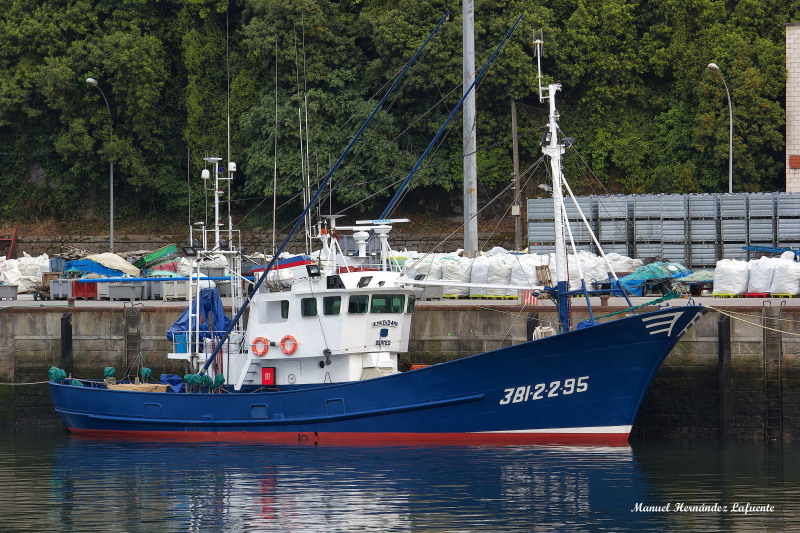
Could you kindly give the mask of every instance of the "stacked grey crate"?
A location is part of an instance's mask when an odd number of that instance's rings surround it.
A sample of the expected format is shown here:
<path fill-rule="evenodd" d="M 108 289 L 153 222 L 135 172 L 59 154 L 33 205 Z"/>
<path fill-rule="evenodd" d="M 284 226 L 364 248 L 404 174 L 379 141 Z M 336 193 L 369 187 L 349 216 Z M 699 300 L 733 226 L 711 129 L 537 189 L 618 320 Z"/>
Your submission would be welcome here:
<path fill-rule="evenodd" d="M 598 238 L 605 253 L 617 253 L 624 256 L 630 256 L 634 251 L 628 248 L 631 241 L 632 223 L 632 204 L 629 204 L 627 196 L 617 195 L 598 197 Z"/>
<path fill-rule="evenodd" d="M 52 299 L 67 299 L 72 297 L 73 293 L 72 289 L 73 287 L 73 279 L 59 279 L 50 280 L 50 294 Z"/>
<path fill-rule="evenodd" d="M 662 256 L 664 260 L 683 264 L 687 264 L 688 255 L 687 250 L 687 199 L 685 195 L 662 195 L 661 200 L 661 234 Z"/>
<path fill-rule="evenodd" d="M 541 254 L 554 252 L 555 248 L 554 218 L 553 200 L 549 198 L 533 198 L 528 200 L 528 230 L 529 252 Z"/>
<path fill-rule="evenodd" d="M 777 196 L 777 246 L 783 248 L 800 248 L 800 193 L 779 193 Z"/>
<path fill-rule="evenodd" d="M 750 246 L 761 246 L 774 247 L 776 238 L 775 234 L 776 226 L 775 221 L 776 211 L 775 206 L 776 202 L 774 193 L 751 193 L 748 198 L 748 242 Z"/>
<path fill-rule="evenodd" d="M 644 259 L 651 258 L 658 258 L 662 257 L 661 232 L 661 195 L 641 195 L 630 197 L 633 204 L 633 217 L 634 233 L 633 237 L 635 257 Z"/>
<path fill-rule="evenodd" d="M 148 281 L 144 282 L 144 299 L 149 300 L 163 300 L 163 281 L 161 280 L 156 281 Z"/>
<path fill-rule="evenodd" d="M 597 253 L 597 250 L 591 237 L 592 232 L 597 236 L 597 198 L 593 196 L 588 197 L 577 197 L 576 201 L 591 229 L 591 234 L 571 198 L 568 197 L 564 199 L 565 205 L 565 210 L 575 245 L 578 250 L 584 250 Z M 565 227 L 565 239 L 571 252 L 571 246 L 569 240 L 569 235 Z"/>
<path fill-rule="evenodd" d="M 692 268 L 714 267 L 719 257 L 718 250 L 718 218 L 719 212 L 718 195 L 704 194 L 702 195 L 690 195 L 688 199 L 688 208 L 689 216 L 688 220 L 689 232 L 689 263 Z"/>
<path fill-rule="evenodd" d="M 722 258 L 727 259 L 747 260 L 747 254 L 743 247 L 748 245 L 748 216 L 748 196 L 745 192 L 738 194 L 728 194 L 720 195 L 720 231 L 722 246 Z"/>

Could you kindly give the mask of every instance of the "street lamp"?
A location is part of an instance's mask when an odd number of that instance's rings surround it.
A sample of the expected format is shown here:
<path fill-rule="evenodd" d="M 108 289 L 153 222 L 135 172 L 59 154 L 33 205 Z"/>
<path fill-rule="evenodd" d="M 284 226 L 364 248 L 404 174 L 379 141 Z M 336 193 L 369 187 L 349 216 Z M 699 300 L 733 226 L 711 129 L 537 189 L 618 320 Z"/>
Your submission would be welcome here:
<path fill-rule="evenodd" d="M 114 169 L 113 158 L 110 161 L 110 176 L 109 180 L 110 194 L 110 251 L 114 253 L 114 223 L 113 206 L 114 202 L 113 185 L 113 167 Z M 90 76 L 84 81 L 88 84 L 98 89 L 103 97 L 107 108 L 111 125 L 111 140 L 113 143 L 113 121 L 108 101 L 103 91 L 98 85 L 98 81 Z"/>
<path fill-rule="evenodd" d="M 732 144 L 733 134 L 733 119 L 731 97 L 726 83 L 719 67 L 714 63 L 710 63 L 707 68 L 715 72 L 721 79 L 725 88 L 728 100 L 729 110 L 730 129 L 729 130 L 729 193 L 732 193 L 733 177 L 733 148 Z"/>

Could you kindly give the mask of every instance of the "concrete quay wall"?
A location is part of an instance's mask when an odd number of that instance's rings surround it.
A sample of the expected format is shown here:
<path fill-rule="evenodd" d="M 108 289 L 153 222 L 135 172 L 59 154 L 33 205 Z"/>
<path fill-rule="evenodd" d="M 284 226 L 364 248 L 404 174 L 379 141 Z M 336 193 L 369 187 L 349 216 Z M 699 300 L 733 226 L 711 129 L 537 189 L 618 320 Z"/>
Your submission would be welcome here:
<path fill-rule="evenodd" d="M 677 439 L 711 438 L 800 441 L 800 306 L 785 306 L 777 305 L 728 305 L 723 312 L 737 315 L 735 321 L 714 310 L 705 315 L 667 357 L 644 399 L 632 433 L 636 439 L 668 438 Z M 46 384 L 26 385 L 22 384 L 46 381 L 49 366 L 61 366 L 61 321 L 64 314 L 72 316 L 73 375 L 85 378 L 102 378 L 104 366 L 115 366 L 118 378 L 136 369 L 132 349 L 140 353 L 155 377 L 162 373 L 185 374 L 184 363 L 165 359 L 172 346 L 164 335 L 186 304 L 102 305 L 91 301 L 79 302 L 73 307 L 0 306 L 0 426 L 35 427 L 60 427 Z M 528 340 L 535 325 L 549 325 L 556 318 L 555 308 L 547 302 L 523 309 L 514 302 L 445 300 L 419 303 L 415 314 L 407 359 L 413 363 L 437 363 Z M 585 309 L 576 304 L 572 315 L 576 321 L 589 317 Z M 619 306 L 597 307 L 595 316 L 619 310 Z"/>

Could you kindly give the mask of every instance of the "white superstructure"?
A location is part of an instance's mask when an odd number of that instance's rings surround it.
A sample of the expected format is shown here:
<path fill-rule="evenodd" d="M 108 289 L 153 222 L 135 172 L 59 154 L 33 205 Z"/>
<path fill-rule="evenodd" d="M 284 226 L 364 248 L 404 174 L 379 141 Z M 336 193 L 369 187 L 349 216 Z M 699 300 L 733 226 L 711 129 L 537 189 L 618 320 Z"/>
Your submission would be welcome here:
<path fill-rule="evenodd" d="M 336 228 L 335 217 L 330 217 L 329 222 L 319 227 L 317 237 L 322 247 L 315 257 L 300 255 L 276 263 L 250 298 L 245 327 L 235 325 L 208 371 L 208 376 L 224 375 L 226 385 L 233 385 L 237 391 L 244 385 L 272 387 L 358 381 L 398 372 L 398 354 L 407 351 L 415 299 L 413 286 L 400 278 L 399 268 L 388 243 L 388 236 L 393 224 L 406 219 L 360 221 L 354 226 Z M 214 256 L 217 265 L 224 258 L 225 277 L 231 279 L 233 313 L 242 308 L 241 256 L 233 242 L 234 233 L 229 229 L 229 241 L 225 247 L 219 239 L 219 223 L 212 228 L 200 227 L 203 246 L 195 263 L 197 272 L 190 283 L 193 301 L 204 286 L 199 265 L 208 265 L 207 258 Z M 213 338 L 206 334 L 202 310 L 190 305 L 189 326 L 168 358 L 187 360 L 193 373 L 209 361 L 221 334 L 218 326 L 211 326 L 216 332 Z M 346 255 L 339 243 L 339 232 L 352 231 L 357 248 L 353 255 Z M 367 243 L 371 235 L 380 240 L 380 252 L 372 257 L 367 252 Z M 219 203 L 220 187 L 215 184 L 215 204 Z M 266 273 L 255 271 L 256 282 Z M 218 219 L 218 204 L 214 212 Z M 221 168 L 213 174 L 221 175 Z"/>

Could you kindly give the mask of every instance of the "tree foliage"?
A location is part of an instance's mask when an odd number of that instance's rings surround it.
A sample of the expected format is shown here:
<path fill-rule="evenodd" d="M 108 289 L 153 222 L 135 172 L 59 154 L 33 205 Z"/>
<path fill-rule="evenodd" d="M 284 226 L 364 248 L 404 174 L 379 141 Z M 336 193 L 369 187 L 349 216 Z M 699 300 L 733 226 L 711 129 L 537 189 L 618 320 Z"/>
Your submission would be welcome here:
<path fill-rule="evenodd" d="M 311 184 L 323 177 L 394 78 L 447 10 L 451 17 L 335 175 L 331 191 L 336 209 L 354 203 L 380 210 L 461 97 L 461 2 L 446 0 L 5 0 L 0 15 L 0 166 L 0 218 L 13 219 L 40 217 L 99 217 L 108 211 L 108 162 L 114 161 L 116 212 L 130 217 L 179 212 L 187 208 L 186 178 L 198 175 L 207 154 L 237 160 L 236 197 L 243 213 L 257 208 L 272 195 L 275 163 L 280 203 L 295 198 L 302 186 L 300 145 L 308 140 Z M 548 80 L 562 81 L 559 106 L 564 134 L 576 138 L 576 153 L 566 163 L 569 176 L 581 192 L 717 192 L 727 190 L 728 108 L 723 80 L 705 65 L 717 63 L 730 91 L 734 113 L 734 189 L 764 192 L 784 188 L 784 24 L 800 17 L 800 0 L 556 0 L 544 3 L 527 0 L 475 0 L 476 64 L 480 69 L 520 12 L 526 16 L 477 90 L 479 183 L 482 196 L 493 195 L 511 180 L 510 99 L 518 101 L 522 169 L 540 157 L 538 139 L 548 111 L 538 98 L 532 31 L 541 27 L 545 41 L 543 65 Z M 411 183 L 418 200 L 447 197 L 451 206 L 461 202 L 462 137 L 459 113 Z M 202 182 L 191 178 L 192 199 L 202 198 Z M 100 91 L 84 82 L 95 77 L 110 106 L 108 111 Z"/>

